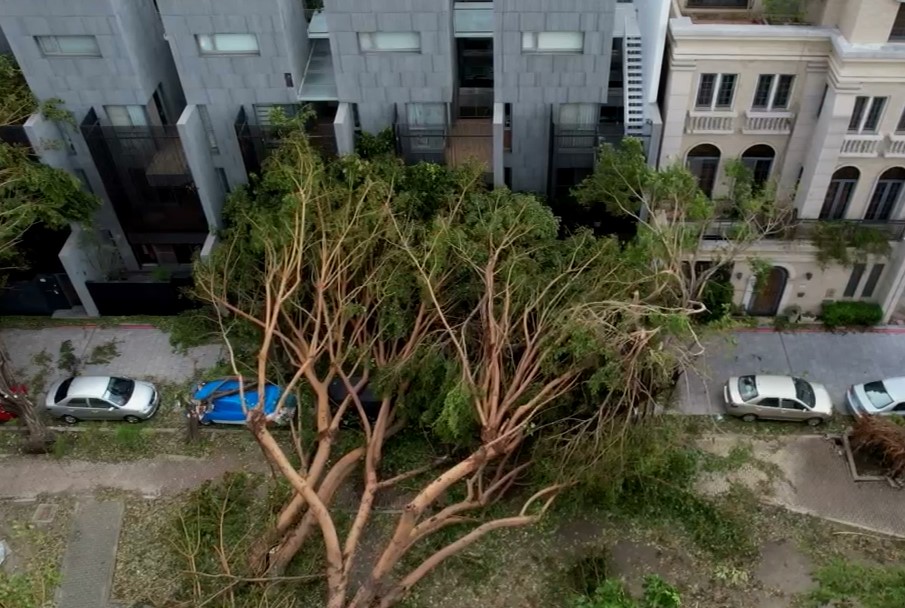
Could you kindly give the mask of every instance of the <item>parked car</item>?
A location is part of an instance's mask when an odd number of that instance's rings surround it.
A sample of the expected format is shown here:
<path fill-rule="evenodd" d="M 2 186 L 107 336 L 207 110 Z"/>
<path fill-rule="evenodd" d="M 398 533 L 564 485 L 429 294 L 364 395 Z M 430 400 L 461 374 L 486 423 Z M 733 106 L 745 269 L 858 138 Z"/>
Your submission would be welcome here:
<path fill-rule="evenodd" d="M 760 419 L 791 420 L 802 420 L 813 426 L 819 425 L 822 421 L 831 417 L 833 412 L 832 403 L 826 388 L 822 385 L 794 377 L 773 375 L 749 375 L 730 378 L 724 387 L 724 398 L 727 414 L 749 421 Z"/>
<path fill-rule="evenodd" d="M 0 424 L 2 424 L 18 417 L 17 414 L 10 410 L 3 407 L 2 403 L 0 403 Z M 27 387 L 22 384 L 17 384 L 10 387 L 10 392 L 13 394 L 27 394 Z"/>
<path fill-rule="evenodd" d="M 243 410 L 239 379 L 235 377 L 228 377 L 198 384 L 193 391 L 193 406 L 200 409 L 199 420 L 202 424 L 244 424 L 247 419 Z M 277 424 L 287 424 L 296 413 L 296 401 L 294 395 L 290 395 L 281 411 L 276 412 L 276 408 L 283 391 L 281 387 L 268 382 L 264 389 L 264 412 L 268 420 Z M 260 392 L 255 381 L 246 380 L 243 387 L 246 409 L 252 409 L 260 404 Z"/>
<path fill-rule="evenodd" d="M 130 423 L 135 423 L 151 418 L 156 412 L 160 403 L 158 391 L 152 384 L 123 377 L 99 376 L 79 376 L 68 378 L 51 386 L 45 401 L 45 406 L 50 415 L 70 424 L 74 424 L 82 420 L 123 420 Z"/>
<path fill-rule="evenodd" d="M 905 416 L 905 377 L 896 377 L 866 383 L 853 385 L 846 393 L 846 399 L 850 412 L 854 415 L 872 414 Z"/>
<path fill-rule="evenodd" d="M 4 423 L 11 420 L 17 416 L 11 411 L 5 409 L 1 404 L 0 407 L 0 424 Z"/>

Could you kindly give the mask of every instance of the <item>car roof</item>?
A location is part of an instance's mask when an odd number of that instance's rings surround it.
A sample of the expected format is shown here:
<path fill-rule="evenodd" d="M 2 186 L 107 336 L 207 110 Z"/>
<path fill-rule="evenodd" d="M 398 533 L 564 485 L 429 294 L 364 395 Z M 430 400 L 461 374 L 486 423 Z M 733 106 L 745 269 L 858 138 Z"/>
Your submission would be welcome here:
<path fill-rule="evenodd" d="M 894 377 L 892 378 L 883 379 L 882 382 L 886 390 L 892 399 L 897 402 L 901 401 L 905 401 L 905 377 Z"/>
<path fill-rule="evenodd" d="M 756 385 L 759 396 L 777 397 L 784 398 L 796 398 L 796 393 L 794 383 L 792 377 L 776 375 L 756 375 Z"/>
<path fill-rule="evenodd" d="M 71 383 L 67 392 L 67 397 L 102 397 L 106 391 L 110 381 L 110 376 L 78 376 L 73 378 Z"/>

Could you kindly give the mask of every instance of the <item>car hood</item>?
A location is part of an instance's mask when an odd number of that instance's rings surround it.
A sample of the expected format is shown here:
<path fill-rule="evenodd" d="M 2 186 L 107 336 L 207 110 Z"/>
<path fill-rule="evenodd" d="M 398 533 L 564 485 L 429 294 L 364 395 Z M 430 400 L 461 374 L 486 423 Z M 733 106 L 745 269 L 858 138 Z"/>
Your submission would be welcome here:
<path fill-rule="evenodd" d="M 883 410 L 876 407 L 867 395 L 863 383 L 852 387 L 855 395 L 858 401 L 858 404 L 863 411 L 868 414 L 875 414 Z"/>
<path fill-rule="evenodd" d="M 135 386 L 132 394 L 129 400 L 122 408 L 132 411 L 140 412 L 144 412 L 150 409 L 153 403 L 155 390 L 151 384 L 139 381 L 135 381 Z"/>

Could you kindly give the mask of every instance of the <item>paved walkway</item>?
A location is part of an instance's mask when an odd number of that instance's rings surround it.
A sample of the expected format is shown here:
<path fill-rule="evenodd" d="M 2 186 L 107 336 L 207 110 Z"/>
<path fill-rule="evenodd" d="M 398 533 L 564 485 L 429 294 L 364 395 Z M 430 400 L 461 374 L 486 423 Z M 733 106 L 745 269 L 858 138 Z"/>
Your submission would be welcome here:
<path fill-rule="evenodd" d="M 120 501 L 106 501 L 100 502 L 86 498 L 77 504 L 70 537 L 63 560 L 61 585 L 58 590 L 58 608 L 102 608 L 107 606 L 111 590 L 120 530 L 124 512 L 124 504 Z"/>
<path fill-rule="evenodd" d="M 59 326 L 36 329 L 6 329 L 0 332 L 0 337 L 7 348 L 15 368 L 23 372 L 22 377 L 27 379 L 42 375 L 46 386 L 69 375 L 58 368 L 60 345 L 67 340 L 71 341 L 75 355 L 84 361 L 88 361 L 96 347 L 115 343 L 118 354 L 109 363 L 84 366 L 81 374 L 120 375 L 163 382 L 183 382 L 189 380 L 198 370 L 213 367 L 221 357 L 221 347 L 217 345 L 206 345 L 189 349 L 185 355 L 173 351 L 167 333 L 150 326 L 122 326 L 110 327 L 88 326 Z M 34 361 L 42 352 L 51 357 L 51 362 L 42 367 Z"/>
<path fill-rule="evenodd" d="M 781 333 L 770 331 L 737 331 L 728 338 L 715 338 L 706 343 L 706 353 L 697 363 L 695 371 L 680 378 L 676 394 L 676 406 L 679 413 L 701 415 L 723 414 L 722 385 L 728 377 L 755 373 L 793 375 L 824 384 L 827 388 L 837 410 L 844 413 L 844 395 L 850 385 L 889 377 L 905 375 L 905 333 L 900 329 L 887 331 L 844 333 L 834 333 L 819 331 Z"/>
<path fill-rule="evenodd" d="M 147 496 L 176 493 L 193 488 L 208 480 L 217 478 L 230 471 L 242 471 L 267 472 L 267 466 L 263 459 L 254 457 L 246 459 L 231 455 L 199 458 L 169 456 L 118 463 L 104 463 L 74 460 L 57 461 L 49 457 L 10 457 L 0 459 L 0 499 L 31 499 L 43 494 L 91 492 L 102 487 L 140 493 Z"/>

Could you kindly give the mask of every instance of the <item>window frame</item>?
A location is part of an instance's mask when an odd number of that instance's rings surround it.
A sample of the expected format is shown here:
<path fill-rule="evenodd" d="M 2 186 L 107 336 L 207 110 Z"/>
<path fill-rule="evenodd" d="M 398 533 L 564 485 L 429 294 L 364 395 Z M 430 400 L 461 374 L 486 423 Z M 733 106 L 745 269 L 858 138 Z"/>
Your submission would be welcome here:
<path fill-rule="evenodd" d="M 886 265 L 885 263 L 878 263 L 873 264 L 861 292 L 861 298 L 872 298 L 880 279 L 882 278 Z"/>
<path fill-rule="evenodd" d="M 521 48 L 523 54 L 584 54 L 585 38 L 585 32 L 581 31 L 523 31 L 521 39 Z M 541 48 L 541 36 L 551 34 L 574 34 L 579 36 L 580 43 L 577 47 L 563 48 Z M 531 41 L 527 46 L 525 41 Z"/>
<path fill-rule="evenodd" d="M 854 298 L 857 292 L 866 271 L 866 264 L 860 262 L 852 264 L 850 275 L 843 292 L 843 298 Z"/>
<path fill-rule="evenodd" d="M 146 107 L 138 104 L 110 104 L 103 106 L 107 119 L 111 126 L 122 128 L 134 128 L 138 129 L 151 126 L 149 114 Z M 117 111 L 122 110 L 129 119 L 129 124 L 115 124 L 111 117 L 110 110 L 115 108 Z M 133 117 L 140 111 L 142 118 L 144 124 L 136 124 Z"/>
<path fill-rule="evenodd" d="M 358 32 L 358 37 L 359 49 L 361 53 L 422 53 L 422 42 L 421 33 L 416 31 L 393 31 L 391 32 Z M 406 48 L 379 48 L 377 41 L 381 35 L 385 36 L 394 35 L 409 35 L 414 36 L 417 42 L 417 46 L 413 46 Z M 364 44 L 364 40 L 370 40 L 369 45 Z"/>
<path fill-rule="evenodd" d="M 699 74 L 698 85 L 695 95 L 694 109 L 697 111 L 732 111 L 737 93 L 738 74 L 734 73 L 712 73 L 708 72 Z M 714 77 L 709 103 L 705 104 L 701 104 L 701 89 L 705 79 L 708 75 Z M 732 86 L 730 98 L 728 104 L 717 104 L 722 89 L 728 76 L 732 78 Z"/>
<path fill-rule="evenodd" d="M 781 409 L 781 404 L 782 398 L 776 397 L 765 396 L 760 399 L 753 405 L 760 407 L 766 407 L 770 408 Z M 770 405 L 764 403 L 770 400 L 775 401 L 775 405 Z"/>
<path fill-rule="evenodd" d="M 894 216 L 902 198 L 902 194 L 905 189 L 905 180 L 887 179 L 878 179 L 868 200 L 868 205 L 865 210 L 864 219 L 868 221 L 872 221 L 883 222 L 888 221 Z M 877 213 L 882 210 L 885 213 Z"/>
<path fill-rule="evenodd" d="M 847 212 L 861 176 L 859 170 L 857 177 L 853 178 L 845 177 L 835 177 L 841 170 L 850 168 L 850 166 L 845 166 L 838 169 L 834 172 L 826 192 L 818 218 L 822 220 L 835 220 L 844 219 Z M 839 213 L 828 213 L 837 209 L 841 193 L 845 192 L 847 187 L 848 189 Z M 832 202 L 830 200 L 830 193 L 833 192 Z"/>
<path fill-rule="evenodd" d="M 43 57 L 48 58 L 100 58 L 102 55 L 97 36 L 88 34 L 82 35 L 42 35 L 34 36 L 37 46 Z M 83 52 L 72 53 L 63 51 L 59 42 L 62 39 L 74 39 L 76 38 L 87 39 L 91 40 L 96 51 L 87 53 Z M 56 46 L 56 50 L 48 47 L 52 44 Z"/>
<path fill-rule="evenodd" d="M 791 103 L 796 78 L 794 74 L 759 74 L 751 104 L 751 110 L 755 112 L 764 112 L 787 111 Z M 781 105 L 777 105 L 777 94 L 784 79 L 788 79 L 789 84 L 784 103 Z M 766 91 L 766 99 L 764 105 L 757 105 L 758 96 L 762 94 L 761 87 L 761 83 L 765 78 L 769 78 L 769 84 Z"/>
<path fill-rule="evenodd" d="M 847 129 L 847 134 L 858 134 L 863 135 L 876 134 L 882 122 L 889 100 L 888 96 L 856 96 L 855 105 Z M 874 113 L 877 103 L 881 104 L 879 110 L 876 114 L 875 124 L 872 127 L 868 125 L 868 121 Z"/>
<path fill-rule="evenodd" d="M 260 42 L 256 33 L 252 32 L 214 32 L 216 33 L 199 34 L 195 34 L 196 46 L 201 56 L 260 56 Z M 255 50 L 222 50 L 217 47 L 217 38 L 224 36 L 246 36 L 254 39 L 255 43 Z M 202 39 L 208 39 L 212 50 L 205 50 L 202 45 Z"/>

